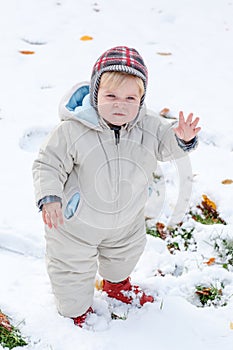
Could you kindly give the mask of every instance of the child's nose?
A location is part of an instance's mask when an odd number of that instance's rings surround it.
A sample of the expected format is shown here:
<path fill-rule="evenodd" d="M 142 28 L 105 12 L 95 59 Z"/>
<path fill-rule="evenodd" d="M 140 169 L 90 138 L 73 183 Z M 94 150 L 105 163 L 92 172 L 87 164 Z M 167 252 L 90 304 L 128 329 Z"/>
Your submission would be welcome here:
<path fill-rule="evenodd" d="M 126 103 L 123 99 L 117 98 L 119 99 L 115 100 L 113 105 L 115 106 L 113 107 L 123 107 L 127 104 Z"/>

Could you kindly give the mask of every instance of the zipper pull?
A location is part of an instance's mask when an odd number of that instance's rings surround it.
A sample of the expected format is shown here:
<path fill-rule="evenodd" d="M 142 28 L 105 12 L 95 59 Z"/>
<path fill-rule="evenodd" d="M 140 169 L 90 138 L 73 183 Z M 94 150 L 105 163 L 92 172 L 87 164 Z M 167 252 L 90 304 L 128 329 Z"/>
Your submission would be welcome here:
<path fill-rule="evenodd" d="M 115 144 L 118 145 L 120 141 L 120 132 L 121 126 L 113 125 L 111 125 L 111 129 L 114 130 L 115 138 Z"/>

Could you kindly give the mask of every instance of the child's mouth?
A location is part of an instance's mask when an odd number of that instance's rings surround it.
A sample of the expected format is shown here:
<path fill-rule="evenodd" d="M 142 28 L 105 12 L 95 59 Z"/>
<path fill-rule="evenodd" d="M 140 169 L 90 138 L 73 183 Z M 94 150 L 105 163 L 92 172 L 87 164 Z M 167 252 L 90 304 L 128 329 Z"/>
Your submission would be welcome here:
<path fill-rule="evenodd" d="M 125 114 L 121 113 L 113 113 L 114 116 L 125 116 Z"/>

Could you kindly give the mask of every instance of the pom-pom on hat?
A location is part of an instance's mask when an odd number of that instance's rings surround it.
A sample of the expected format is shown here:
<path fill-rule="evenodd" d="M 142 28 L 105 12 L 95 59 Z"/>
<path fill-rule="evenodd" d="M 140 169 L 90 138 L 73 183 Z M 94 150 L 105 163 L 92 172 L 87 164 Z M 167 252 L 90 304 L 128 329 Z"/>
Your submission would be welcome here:
<path fill-rule="evenodd" d="M 117 72 L 121 72 L 133 75 L 138 77 L 142 79 L 144 84 L 144 93 L 141 99 L 141 107 L 144 101 L 146 91 L 148 76 L 148 72 L 144 62 L 142 58 L 138 52 L 133 48 L 129 48 L 125 46 L 118 46 L 108 50 L 101 55 L 96 62 L 93 68 L 91 77 L 90 92 L 91 103 L 93 107 L 97 108 L 97 99 L 99 86 L 101 77 L 103 73 L 113 71 Z"/>

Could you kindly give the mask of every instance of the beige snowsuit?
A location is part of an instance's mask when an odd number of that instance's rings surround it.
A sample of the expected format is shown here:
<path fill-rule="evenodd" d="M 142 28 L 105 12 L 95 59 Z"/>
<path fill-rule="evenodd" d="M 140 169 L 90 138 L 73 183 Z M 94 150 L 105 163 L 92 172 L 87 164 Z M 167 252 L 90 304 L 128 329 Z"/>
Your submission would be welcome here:
<path fill-rule="evenodd" d="M 152 173 L 156 168 L 157 160 L 165 161 L 186 155 L 184 150 L 179 146 L 173 130 L 170 124 L 162 122 L 161 118 L 150 112 L 143 106 L 135 120 L 120 130 L 120 140 L 117 145 L 114 132 L 98 115 L 94 108 L 89 105 L 89 97 L 85 95 L 89 86 L 85 83 L 75 86 L 63 99 L 60 108 L 61 123 L 54 130 L 41 148 L 38 156 L 33 165 L 33 171 L 36 202 L 48 195 L 55 195 L 61 198 L 63 211 L 66 218 L 64 224 L 56 230 L 46 228 L 46 254 L 48 271 L 59 312 L 64 316 L 75 317 L 84 313 L 92 303 L 94 290 L 94 282 L 97 270 L 103 278 L 115 282 L 123 280 L 130 275 L 143 251 L 146 240 L 144 220 L 144 207 L 148 197 L 148 188 L 152 180 Z M 67 216 L 66 209 L 75 194 L 80 198 L 76 203 L 74 216 Z"/>

